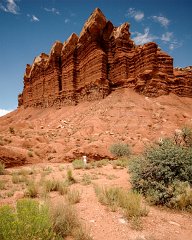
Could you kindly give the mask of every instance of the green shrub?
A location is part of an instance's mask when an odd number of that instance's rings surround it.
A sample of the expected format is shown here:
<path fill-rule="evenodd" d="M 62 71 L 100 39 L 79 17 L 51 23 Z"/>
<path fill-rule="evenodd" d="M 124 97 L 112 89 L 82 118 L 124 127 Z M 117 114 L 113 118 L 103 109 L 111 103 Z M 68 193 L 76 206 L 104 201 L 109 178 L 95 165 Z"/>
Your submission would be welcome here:
<path fill-rule="evenodd" d="M 178 145 L 174 144 L 170 139 L 164 139 L 160 145 L 153 145 L 147 148 L 145 152 L 142 157 L 135 159 L 130 166 L 130 170 L 132 173 L 132 180 L 133 188 L 137 190 L 142 192 L 152 203 L 157 204 L 164 204 L 169 205 L 169 203 L 174 196 L 174 189 L 173 185 L 175 181 L 187 182 L 191 184 L 192 182 L 192 149 L 188 148 Z"/>
<path fill-rule="evenodd" d="M 73 240 L 92 240 L 82 227 L 80 222 L 75 211 L 71 206 L 60 203 L 53 206 L 55 207 L 51 207 L 45 204 L 40 204 L 36 201 L 31 199 L 22 199 L 17 202 L 16 209 L 6 205 L 0 208 L 0 240 L 23 240 L 27 239 L 32 240 L 61 240 L 68 236 L 73 236 Z"/>
<path fill-rule="evenodd" d="M 82 159 L 77 159 L 73 161 L 72 164 L 74 169 L 81 169 L 85 168 L 85 167 L 84 163 Z"/>
<path fill-rule="evenodd" d="M 125 157 L 129 156 L 131 152 L 130 153 L 130 149 L 128 145 L 124 143 L 115 143 L 117 144 L 112 144 L 109 149 L 113 156 L 114 155 L 116 157 Z"/>
<path fill-rule="evenodd" d="M 5 173 L 5 165 L 4 164 L 0 162 L 0 175 L 4 175 Z"/>
<path fill-rule="evenodd" d="M 38 239 L 45 239 L 50 240 L 54 239 L 54 234 L 52 230 L 52 224 L 50 220 L 49 213 L 47 206 L 43 205 L 39 206 L 39 203 L 33 200 L 27 199 L 23 199 L 18 201 L 16 206 L 16 210 L 15 210 L 9 206 L 4 206 L 0 208 L 0 240 L 10 240 L 15 239 L 13 240 L 27 239 L 31 240 Z"/>

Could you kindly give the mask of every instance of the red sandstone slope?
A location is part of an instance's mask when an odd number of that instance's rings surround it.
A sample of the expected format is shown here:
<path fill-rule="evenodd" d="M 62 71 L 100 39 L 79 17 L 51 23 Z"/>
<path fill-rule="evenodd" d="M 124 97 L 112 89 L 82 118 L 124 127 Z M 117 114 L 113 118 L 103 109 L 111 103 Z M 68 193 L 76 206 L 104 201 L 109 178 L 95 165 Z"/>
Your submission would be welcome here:
<path fill-rule="evenodd" d="M 125 23 L 118 27 L 114 27 L 112 23 L 106 19 L 102 12 L 97 8 L 91 15 L 83 27 L 79 37 L 73 33 L 68 40 L 63 43 L 57 41 L 53 46 L 49 55 L 43 53 L 36 57 L 32 65 L 27 65 L 24 77 L 24 89 L 18 100 L 19 106 L 30 107 L 44 107 L 74 105 L 80 102 L 87 101 L 98 100 L 106 97 L 113 90 L 123 86 L 124 87 L 133 88 L 134 90 L 147 96 L 157 96 L 174 93 L 180 96 L 192 97 L 192 74 L 191 69 L 177 70 L 173 70 L 173 59 L 159 48 L 156 43 L 151 42 L 140 46 L 136 46 L 130 37 L 129 24 Z"/>
<path fill-rule="evenodd" d="M 97 159 L 106 157 L 110 157 L 109 146 L 113 143 L 121 141 L 129 144 L 134 152 L 141 152 L 146 144 L 165 136 L 170 136 L 175 130 L 186 124 L 191 125 L 192 121 L 192 99 L 185 97 L 181 98 L 173 94 L 152 98 L 141 95 L 132 90 L 122 88 L 113 92 L 104 99 L 90 102 L 79 103 L 77 106 L 67 106 L 59 109 L 51 108 L 42 109 L 30 108 L 25 109 L 21 107 L 15 111 L 5 116 L 0 118 L 0 132 L 1 148 L 6 148 L 12 151 L 19 152 L 26 157 L 25 162 L 42 162 L 46 161 L 59 162 L 80 157 L 85 154 L 90 158 Z M 16 134 L 10 134 L 9 127 L 13 127 Z M 29 156 L 29 152 L 33 152 L 33 157 Z"/>

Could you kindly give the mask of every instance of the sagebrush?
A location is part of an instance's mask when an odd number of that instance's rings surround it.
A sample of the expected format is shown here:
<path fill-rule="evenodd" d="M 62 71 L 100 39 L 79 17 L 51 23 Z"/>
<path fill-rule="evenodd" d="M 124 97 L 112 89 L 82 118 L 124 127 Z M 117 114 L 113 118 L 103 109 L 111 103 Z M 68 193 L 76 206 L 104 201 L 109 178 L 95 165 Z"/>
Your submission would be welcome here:
<path fill-rule="evenodd" d="M 185 145 L 179 145 L 174 142 L 170 139 L 163 139 L 160 144 L 155 144 L 147 148 L 145 152 L 142 156 L 135 159 L 130 166 L 130 170 L 132 173 L 132 180 L 133 188 L 143 193 L 147 198 L 151 202 L 155 204 L 160 204 L 169 206 L 173 206 L 174 198 L 176 202 L 177 196 L 176 185 L 180 184 L 181 185 L 185 183 L 192 184 L 192 148 Z M 179 206 L 178 202 L 174 204 L 179 208 L 183 206 Z M 187 206 L 190 208 L 191 203 Z"/>
<path fill-rule="evenodd" d="M 114 155 L 116 157 L 125 157 L 129 156 L 131 152 L 129 147 L 128 144 L 122 143 L 114 143 L 116 144 L 112 144 L 109 149 L 113 156 Z"/>

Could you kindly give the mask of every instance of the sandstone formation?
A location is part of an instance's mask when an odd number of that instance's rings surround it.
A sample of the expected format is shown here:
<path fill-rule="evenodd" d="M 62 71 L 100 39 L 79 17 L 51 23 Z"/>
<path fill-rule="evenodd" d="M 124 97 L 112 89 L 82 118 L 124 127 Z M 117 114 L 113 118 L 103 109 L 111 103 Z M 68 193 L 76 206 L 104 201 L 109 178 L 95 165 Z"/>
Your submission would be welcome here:
<path fill-rule="evenodd" d="M 114 27 L 112 23 L 106 19 L 102 12 L 97 7 L 84 26 L 79 37 L 73 33 L 66 42 L 62 43 L 57 41 L 53 46 L 49 55 L 43 53 L 36 57 L 32 65 L 27 65 L 24 77 L 24 88 L 22 93 L 18 98 L 18 105 L 26 107 L 47 107 L 54 106 L 73 105 L 79 102 L 88 100 L 88 101 L 100 99 L 105 97 L 113 90 L 120 87 L 125 87 L 134 88 L 136 91 L 145 95 L 154 97 L 170 93 L 171 92 L 181 96 L 185 96 L 192 97 L 192 75 L 191 68 L 181 69 L 173 69 L 173 59 L 159 48 L 156 43 L 152 42 L 137 47 L 130 37 L 129 24 L 125 23 L 118 27 Z"/>
<path fill-rule="evenodd" d="M 2 146 L 0 146 L 0 163 L 6 164 L 5 165 L 6 167 L 10 167 L 19 166 L 23 165 L 27 163 L 27 159 L 26 158 L 23 154 L 19 153 L 16 151 L 12 149 Z"/>

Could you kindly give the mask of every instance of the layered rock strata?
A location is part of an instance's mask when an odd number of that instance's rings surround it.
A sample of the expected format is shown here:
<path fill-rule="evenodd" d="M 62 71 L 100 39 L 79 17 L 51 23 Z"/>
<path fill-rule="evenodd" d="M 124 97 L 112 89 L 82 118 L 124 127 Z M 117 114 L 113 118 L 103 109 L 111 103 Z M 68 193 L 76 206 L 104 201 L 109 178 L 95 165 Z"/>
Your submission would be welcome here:
<path fill-rule="evenodd" d="M 29 107 L 46 107 L 68 105 L 73 105 L 83 101 L 90 101 L 104 98 L 113 90 L 119 87 L 126 87 L 133 88 L 138 92 L 146 95 L 155 97 L 172 92 L 180 96 L 185 96 L 192 97 L 192 79 L 191 68 L 181 69 L 173 69 L 173 59 L 167 54 L 160 50 L 156 43 L 152 42 L 137 47 L 130 37 L 129 24 L 125 23 L 118 27 L 114 27 L 112 23 L 106 19 L 102 12 L 97 7 L 84 26 L 79 37 L 74 32 L 65 43 L 57 42 L 53 45 L 49 55 L 43 53 L 34 59 L 32 66 L 27 65 L 24 77 L 24 88 L 22 94 L 19 95 L 18 102 L 19 106 Z"/>

